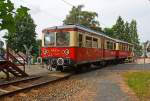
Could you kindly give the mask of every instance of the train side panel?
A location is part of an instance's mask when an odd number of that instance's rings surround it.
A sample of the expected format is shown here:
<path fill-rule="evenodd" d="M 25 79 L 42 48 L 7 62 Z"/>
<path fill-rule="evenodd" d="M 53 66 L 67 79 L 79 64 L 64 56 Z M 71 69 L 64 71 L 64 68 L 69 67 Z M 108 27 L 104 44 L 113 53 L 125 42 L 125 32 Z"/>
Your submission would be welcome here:
<path fill-rule="evenodd" d="M 77 63 L 80 63 L 78 64 L 83 63 L 92 62 L 101 61 L 103 58 L 103 50 L 102 49 L 94 48 L 77 48 L 76 51 L 77 59 Z"/>
<path fill-rule="evenodd" d="M 106 50 L 105 48 L 104 53 L 104 60 L 111 60 L 116 58 L 116 50 Z"/>
<path fill-rule="evenodd" d="M 124 51 L 118 50 L 116 51 L 117 55 L 116 54 L 117 58 L 126 58 L 131 56 L 131 52 L 129 51 Z"/>

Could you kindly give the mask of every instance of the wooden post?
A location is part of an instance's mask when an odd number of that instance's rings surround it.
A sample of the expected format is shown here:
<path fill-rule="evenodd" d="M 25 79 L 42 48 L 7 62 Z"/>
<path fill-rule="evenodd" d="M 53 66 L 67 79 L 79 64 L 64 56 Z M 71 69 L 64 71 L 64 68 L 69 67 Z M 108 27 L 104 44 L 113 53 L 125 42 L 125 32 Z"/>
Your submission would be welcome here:
<path fill-rule="evenodd" d="M 147 57 L 146 54 L 146 43 L 144 43 L 144 66 L 145 64 L 145 58 Z"/>
<path fill-rule="evenodd" d="M 9 51 L 8 42 L 6 42 L 6 58 L 8 62 L 9 60 Z"/>

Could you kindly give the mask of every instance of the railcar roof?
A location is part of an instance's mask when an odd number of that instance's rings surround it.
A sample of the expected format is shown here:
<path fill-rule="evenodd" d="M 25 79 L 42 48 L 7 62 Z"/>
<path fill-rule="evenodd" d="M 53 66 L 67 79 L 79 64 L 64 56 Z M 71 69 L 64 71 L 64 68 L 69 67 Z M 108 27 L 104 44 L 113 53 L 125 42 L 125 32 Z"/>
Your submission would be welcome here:
<path fill-rule="evenodd" d="M 80 29 L 84 31 L 85 31 L 96 34 L 97 35 L 99 35 L 114 41 L 121 43 L 129 44 L 130 45 L 134 45 L 132 44 L 127 42 L 117 39 L 112 38 L 106 35 L 102 32 L 98 32 L 90 29 L 84 26 L 80 25 L 61 25 L 63 26 L 58 26 L 50 27 L 43 30 L 50 30 L 57 29 L 61 29 L 74 28 Z"/>

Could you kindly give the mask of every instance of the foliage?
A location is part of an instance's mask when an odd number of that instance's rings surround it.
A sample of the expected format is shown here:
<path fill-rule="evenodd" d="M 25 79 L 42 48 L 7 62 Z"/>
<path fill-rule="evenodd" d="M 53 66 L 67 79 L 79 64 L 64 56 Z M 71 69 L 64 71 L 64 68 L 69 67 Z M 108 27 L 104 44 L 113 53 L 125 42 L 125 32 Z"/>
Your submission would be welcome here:
<path fill-rule="evenodd" d="M 25 53 L 25 48 L 22 46 L 25 45 L 29 48 L 31 45 L 34 46 L 36 45 L 36 36 L 35 29 L 36 25 L 35 25 L 33 20 L 29 14 L 26 15 L 25 13 L 26 16 L 20 16 L 19 12 L 14 18 L 15 18 L 15 26 L 16 32 L 14 33 L 10 33 L 10 32 L 5 35 L 4 38 L 7 39 L 7 40 L 9 47 L 16 51 L 20 51 Z M 21 11 L 23 10 L 19 11 L 21 13 L 24 11 Z"/>
<path fill-rule="evenodd" d="M 92 29 L 97 31 L 101 31 L 101 28 L 99 26 L 100 24 L 98 23 L 100 22 L 95 19 L 99 16 L 98 15 L 96 12 L 82 11 L 82 8 L 85 6 L 82 5 L 80 5 L 76 7 L 72 7 L 72 9 L 69 13 L 69 15 L 67 15 L 65 20 L 62 22 L 66 25 L 71 24 L 77 24 L 85 26 L 89 28 L 93 28 Z"/>
<path fill-rule="evenodd" d="M 130 25 L 127 21 L 124 26 L 124 31 L 123 35 L 124 33 L 123 40 L 129 42 L 130 44 L 132 39 L 131 38 L 130 29 Z"/>
<path fill-rule="evenodd" d="M 149 97 L 150 89 L 150 85 L 149 87 L 150 81 L 150 72 L 148 71 L 141 71 L 139 72 L 128 72 L 123 74 L 125 75 L 123 75 L 125 78 L 128 85 L 132 90 L 133 88 L 133 90 L 141 101 L 146 101 L 146 97 L 147 99 Z"/>
<path fill-rule="evenodd" d="M 142 47 L 138 44 L 140 44 L 138 37 L 139 37 L 137 31 L 137 22 L 134 20 L 132 20 L 130 24 L 130 28 L 131 38 L 131 43 L 134 44 L 134 51 L 136 54 L 137 55 L 141 55 L 142 51 L 141 52 Z"/>
<path fill-rule="evenodd" d="M 104 33 L 109 36 L 115 38 L 115 36 L 114 32 L 112 28 L 104 28 Z"/>
<path fill-rule="evenodd" d="M 2 37 L 6 39 L 6 43 L 9 43 L 9 47 L 12 49 L 16 49 L 14 48 L 17 47 L 16 42 L 16 33 L 6 32 L 4 36 Z"/>
<path fill-rule="evenodd" d="M 40 54 L 40 50 L 42 46 L 42 40 L 38 39 L 37 41 L 36 39 L 36 43 L 32 50 L 31 54 L 36 57 L 38 57 Z"/>
<path fill-rule="evenodd" d="M 22 6 L 16 10 L 14 7 L 14 4 L 9 0 L 0 0 L 0 31 L 4 29 L 6 29 L 10 32 L 15 32 L 15 26 L 14 15 L 18 14 L 20 16 L 25 16 L 26 15 L 28 10 L 30 9 L 27 8 Z"/>
<path fill-rule="evenodd" d="M 115 25 L 113 25 L 112 29 L 114 33 L 114 37 L 118 39 L 122 39 L 123 41 L 124 36 L 123 38 L 124 30 L 124 22 L 122 18 L 121 17 L 120 15 L 117 20 Z M 118 35 L 117 36 L 117 34 L 118 34 Z"/>

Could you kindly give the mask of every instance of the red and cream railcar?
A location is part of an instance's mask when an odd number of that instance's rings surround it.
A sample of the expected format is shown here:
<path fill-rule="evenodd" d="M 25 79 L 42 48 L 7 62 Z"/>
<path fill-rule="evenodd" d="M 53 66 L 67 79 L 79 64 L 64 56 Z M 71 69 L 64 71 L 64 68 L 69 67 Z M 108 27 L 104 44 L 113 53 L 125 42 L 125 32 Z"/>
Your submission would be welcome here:
<path fill-rule="evenodd" d="M 115 60 L 118 58 L 121 58 L 122 56 L 129 57 L 124 55 L 129 55 L 122 52 L 118 50 L 120 49 L 116 50 L 119 45 L 124 42 L 108 37 L 102 33 L 99 33 L 89 29 L 82 26 L 76 25 L 64 25 L 66 26 L 61 26 L 48 28 L 43 30 L 42 51 L 41 56 L 42 54 L 43 61 L 44 59 L 46 63 L 51 65 L 53 67 L 60 67 L 61 69 L 65 66 L 71 66 L 76 67 L 79 65 L 84 64 L 88 64 L 97 62 L 101 62 Z"/>
<path fill-rule="evenodd" d="M 128 58 L 129 59 L 131 59 L 133 56 L 133 44 L 122 41 L 121 40 L 117 40 L 116 47 L 117 45 L 116 50 L 116 54 L 117 52 L 116 57 L 117 59 L 123 61 Z"/>

